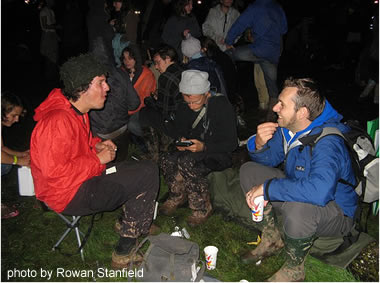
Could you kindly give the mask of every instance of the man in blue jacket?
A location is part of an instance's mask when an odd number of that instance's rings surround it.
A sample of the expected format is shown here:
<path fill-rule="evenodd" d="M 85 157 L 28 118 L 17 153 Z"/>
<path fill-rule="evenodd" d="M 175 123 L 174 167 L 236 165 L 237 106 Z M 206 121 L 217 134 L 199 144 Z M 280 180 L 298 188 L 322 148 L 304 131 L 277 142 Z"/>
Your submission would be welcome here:
<path fill-rule="evenodd" d="M 243 262 L 254 262 L 273 254 L 285 246 L 287 260 L 280 270 L 271 277 L 268 281 L 303 281 L 305 276 L 304 267 L 304 261 L 313 243 L 314 239 L 321 236 L 325 237 L 344 236 L 349 233 L 353 225 L 353 219 L 357 204 L 357 197 L 355 191 L 348 185 L 338 181 L 342 179 L 355 184 L 355 179 L 348 151 L 342 138 L 335 135 L 326 136 L 315 145 L 312 152 L 310 146 L 302 146 L 301 138 L 321 132 L 324 127 L 336 127 L 342 132 L 346 132 L 350 129 L 339 121 L 343 118 L 329 103 L 319 91 L 315 82 L 311 78 L 297 79 L 290 78 L 285 81 L 283 89 L 279 96 L 278 102 L 274 105 L 273 110 L 278 116 L 277 123 L 268 122 L 261 124 L 257 127 L 257 133 L 248 140 L 248 151 L 253 162 L 244 163 L 240 170 L 240 181 L 248 206 L 252 208 L 254 199 L 259 196 L 264 196 L 265 201 L 264 220 L 256 226 L 262 229 L 262 240 L 259 246 L 242 257 Z M 274 214 L 282 217 L 282 225 L 275 221 Z M 282 170 L 278 169 L 282 163 Z"/>
<path fill-rule="evenodd" d="M 239 46 L 232 50 L 227 52 L 236 61 L 246 61 L 259 63 L 264 74 L 264 78 L 270 98 L 268 112 L 270 120 L 275 119 L 271 109 L 278 97 L 277 78 L 277 67 L 282 49 L 282 37 L 287 31 L 287 21 L 286 16 L 281 6 L 275 0 L 256 0 L 254 3 L 250 4 L 235 22 L 230 29 L 225 40 L 228 49 L 231 49 L 235 41 L 245 30 L 249 28 L 253 37 L 253 42 L 249 44 Z"/>

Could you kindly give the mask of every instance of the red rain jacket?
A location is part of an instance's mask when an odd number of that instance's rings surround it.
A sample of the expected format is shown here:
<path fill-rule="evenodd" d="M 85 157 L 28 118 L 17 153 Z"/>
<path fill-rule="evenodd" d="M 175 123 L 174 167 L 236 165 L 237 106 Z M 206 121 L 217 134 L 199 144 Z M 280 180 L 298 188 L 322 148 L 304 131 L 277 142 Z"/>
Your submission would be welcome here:
<path fill-rule="evenodd" d="M 33 177 L 36 197 L 47 204 L 50 208 L 57 212 L 62 212 L 75 195 L 79 188 L 85 181 L 101 174 L 105 169 L 105 165 L 101 164 L 99 159 L 96 154 L 95 144 L 101 141 L 101 139 L 93 137 L 90 130 L 88 113 L 82 115 L 78 114 L 72 107 L 68 99 L 64 97 L 60 89 L 54 89 L 43 103 L 35 109 L 34 121 L 38 122 L 32 133 L 30 150 L 31 160 L 31 169 Z"/>

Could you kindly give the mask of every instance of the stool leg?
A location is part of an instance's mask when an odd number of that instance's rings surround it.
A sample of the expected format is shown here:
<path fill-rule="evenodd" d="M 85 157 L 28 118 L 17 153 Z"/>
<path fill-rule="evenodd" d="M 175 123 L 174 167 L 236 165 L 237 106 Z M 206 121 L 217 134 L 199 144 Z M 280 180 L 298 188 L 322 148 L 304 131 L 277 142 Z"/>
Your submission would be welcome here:
<path fill-rule="evenodd" d="M 52 250 L 54 251 L 60 244 L 72 229 L 73 228 L 68 228 L 65 232 L 53 247 Z"/>
<path fill-rule="evenodd" d="M 81 232 L 78 227 L 79 226 L 75 227 L 75 231 L 78 243 L 78 247 L 81 247 L 81 239 L 80 234 Z M 83 247 L 80 251 L 81 256 L 82 260 L 83 262 L 84 260 L 84 258 Z M 75 220 L 75 216 L 73 216 L 74 221 Z"/>

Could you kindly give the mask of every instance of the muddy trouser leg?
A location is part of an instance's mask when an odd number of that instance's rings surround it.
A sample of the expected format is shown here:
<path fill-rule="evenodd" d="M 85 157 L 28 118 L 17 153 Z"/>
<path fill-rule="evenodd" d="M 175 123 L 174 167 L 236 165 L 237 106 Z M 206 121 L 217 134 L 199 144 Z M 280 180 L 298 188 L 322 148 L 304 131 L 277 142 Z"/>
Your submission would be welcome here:
<path fill-rule="evenodd" d="M 85 215 L 107 211 L 111 211 L 123 205 L 122 226 L 119 236 L 126 237 L 137 238 L 139 235 L 148 233 L 152 221 L 154 210 L 154 206 L 159 187 L 159 177 L 157 165 L 150 161 L 142 161 L 138 162 L 124 162 L 116 164 L 116 172 L 111 174 L 104 174 L 94 177 L 82 184 L 77 193 L 65 209 L 64 213 L 75 215 Z"/>
<path fill-rule="evenodd" d="M 169 198 L 176 202 L 181 202 L 188 197 L 185 188 L 183 184 L 183 177 L 179 174 L 178 167 L 178 161 L 179 157 L 184 153 L 178 151 L 174 152 L 166 153 L 162 154 L 159 159 L 159 166 L 162 174 L 168 187 L 169 191 Z"/>
<path fill-rule="evenodd" d="M 242 261 L 245 263 L 257 262 L 257 261 L 277 253 L 284 245 L 281 236 L 281 232 L 278 228 L 274 211 L 271 203 L 268 203 L 264 210 L 264 214 L 263 221 L 254 223 L 256 228 L 262 232 L 261 237 L 261 243 L 253 250 L 249 251 L 241 257 Z M 263 184 L 266 180 L 274 178 L 281 178 L 285 176 L 281 170 L 269 167 L 253 162 L 247 162 L 240 167 L 240 182 L 244 195 L 251 190 L 253 186 Z"/>
<path fill-rule="evenodd" d="M 269 281 L 303 281 L 305 277 L 304 263 L 316 237 L 322 236 L 329 237 L 341 237 L 347 235 L 351 229 L 353 224 L 353 220 L 343 214 L 342 210 L 335 201 L 331 201 L 325 206 L 319 206 L 307 203 L 291 202 L 273 202 L 272 204 L 277 213 L 281 213 L 283 218 L 283 223 L 284 239 L 286 255 L 286 261 L 279 271 L 267 280 Z"/>
<path fill-rule="evenodd" d="M 183 177 L 184 181 L 185 188 L 188 195 L 189 205 L 190 209 L 194 211 L 201 211 L 204 213 L 210 209 L 210 200 L 209 196 L 207 175 L 212 171 L 204 165 L 203 160 L 204 153 L 193 153 L 187 151 L 186 154 L 181 155 L 178 160 L 178 167 L 180 175 Z"/>

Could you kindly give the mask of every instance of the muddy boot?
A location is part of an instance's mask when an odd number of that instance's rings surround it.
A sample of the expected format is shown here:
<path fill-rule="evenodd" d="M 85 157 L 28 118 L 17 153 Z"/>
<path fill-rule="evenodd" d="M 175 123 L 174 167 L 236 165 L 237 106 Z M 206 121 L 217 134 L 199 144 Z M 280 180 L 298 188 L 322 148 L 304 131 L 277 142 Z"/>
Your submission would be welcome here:
<path fill-rule="evenodd" d="M 143 259 L 141 255 L 135 254 L 133 248 L 135 247 L 136 243 L 136 239 L 134 238 L 124 237 L 120 237 L 120 238 L 116 247 L 113 253 L 112 254 L 112 260 L 111 265 L 113 269 L 121 269 L 130 267 L 130 264 L 137 264 L 141 263 Z"/>
<path fill-rule="evenodd" d="M 169 197 L 163 204 L 159 206 L 159 212 L 164 215 L 170 216 L 173 215 L 177 208 L 182 205 L 187 201 L 187 195 L 185 191 L 181 188 L 184 188 L 183 179 L 183 177 L 178 173 L 176 176 L 174 181 L 169 189 Z"/>
<path fill-rule="evenodd" d="M 298 239 L 291 238 L 285 234 L 285 241 L 286 261 L 280 269 L 272 276 L 266 281 L 271 282 L 293 282 L 304 281 L 305 277 L 304 265 L 305 259 L 307 255 L 313 244 L 314 236 L 306 238 Z"/>
<path fill-rule="evenodd" d="M 170 194 L 169 198 L 159 207 L 159 212 L 164 215 L 169 216 L 173 215 L 178 207 L 184 204 L 187 200 L 186 195 L 184 194 L 178 195 Z"/>
<path fill-rule="evenodd" d="M 277 120 L 277 114 L 273 111 L 273 107 L 277 104 L 278 100 L 279 99 L 270 97 L 268 107 L 266 118 L 266 121 L 269 122 L 276 122 Z"/>
<path fill-rule="evenodd" d="M 208 218 L 212 213 L 212 206 L 209 193 L 205 193 L 201 195 L 204 200 L 203 208 L 201 209 L 194 209 L 191 204 L 190 207 L 192 209 L 192 213 L 186 220 L 189 226 L 194 227 L 195 227 L 206 222 Z"/>
<path fill-rule="evenodd" d="M 270 256 L 274 254 L 279 250 L 285 246 L 282 240 L 280 232 L 276 226 L 273 211 L 273 207 L 271 206 L 267 207 L 264 211 L 264 217 L 263 221 L 259 223 L 262 227 L 262 231 L 261 240 L 260 244 L 254 249 L 244 254 L 241 258 L 242 262 L 247 264 L 248 263 L 256 262 L 260 260 Z"/>

